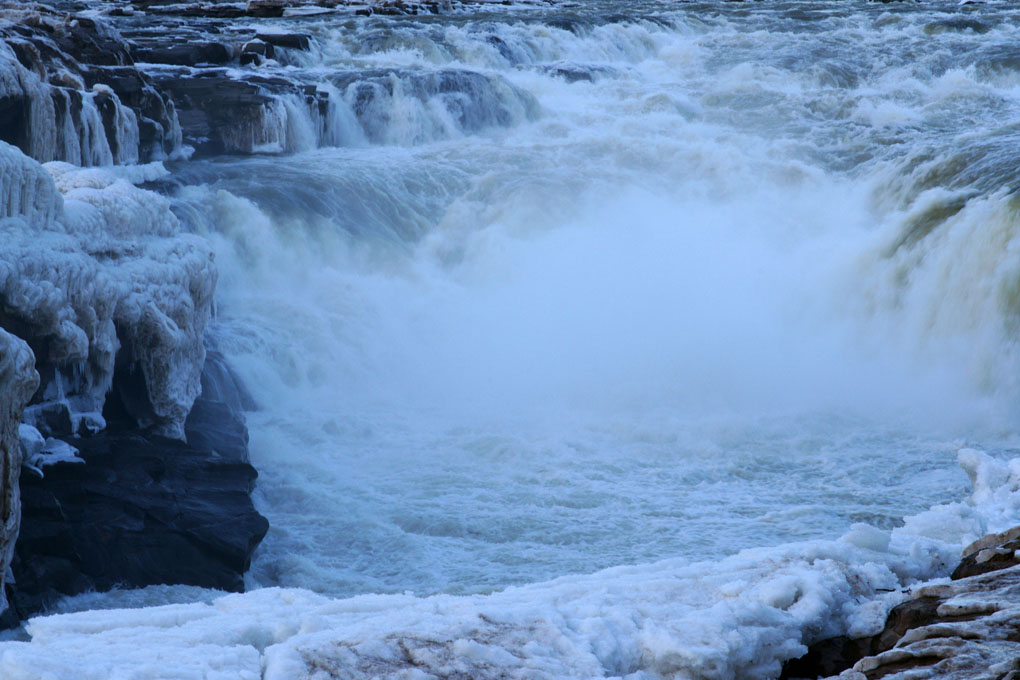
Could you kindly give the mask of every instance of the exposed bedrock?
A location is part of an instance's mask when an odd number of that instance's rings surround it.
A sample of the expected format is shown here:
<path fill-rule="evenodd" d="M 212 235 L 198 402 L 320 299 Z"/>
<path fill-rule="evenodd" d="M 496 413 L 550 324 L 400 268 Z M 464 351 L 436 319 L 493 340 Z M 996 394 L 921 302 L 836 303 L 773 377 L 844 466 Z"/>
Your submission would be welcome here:
<path fill-rule="evenodd" d="M 73 3 L 55 1 L 56 8 L 0 0 L 0 138 L 40 161 L 62 160 L 81 166 L 132 164 L 194 153 L 200 156 L 227 154 L 285 153 L 325 146 L 363 145 L 367 142 L 411 144 L 452 137 L 492 127 L 507 127 L 538 116 L 537 101 L 498 75 L 457 68 L 431 73 L 397 69 L 363 72 L 305 70 L 306 65 L 320 65 L 317 39 L 284 19 L 271 25 L 240 25 L 225 18 L 223 12 L 262 16 L 262 12 L 280 13 L 296 3 L 198 4 L 136 3 L 145 13 L 129 11 L 122 3 L 97 2 L 87 17 L 76 13 Z M 373 3 L 363 8 L 370 13 L 414 13 L 427 5 Z M 326 3 L 332 11 L 340 11 L 347 3 Z"/>
<path fill-rule="evenodd" d="M 260 73 L 238 75 L 234 70 L 223 68 L 187 69 L 163 69 L 153 77 L 160 88 L 170 94 L 176 103 L 185 143 L 194 148 L 197 156 L 225 154 L 276 153 L 305 150 L 319 146 L 341 146 L 371 143 L 417 143 L 495 127 L 508 127 L 537 116 L 538 106 L 532 97 L 496 76 L 453 69 L 430 73 L 394 70 L 349 72 L 336 71 L 316 82 L 305 83 Z"/>
<path fill-rule="evenodd" d="M 385 15 L 404 15 L 435 14 L 450 10 L 455 6 L 482 4 L 455 0 L 206 0 L 202 2 L 181 2 L 177 0 L 132 0 L 132 6 L 149 14 L 158 14 L 193 17 L 235 18 L 246 16 L 251 17 L 281 17 L 290 9 L 298 9 L 306 14 L 310 8 L 364 15 L 378 14 Z M 503 4 L 509 4 L 509 0 L 505 0 Z"/>
<path fill-rule="evenodd" d="M 1020 526 L 1000 534 L 987 536 L 964 549 L 964 559 L 954 572 L 951 581 L 922 586 L 914 591 L 910 598 L 890 611 L 884 629 L 875 636 L 856 639 L 842 637 L 823 640 L 811 646 L 808 655 L 786 663 L 781 678 L 813 678 L 828 676 L 844 680 L 1020 680 Z"/>

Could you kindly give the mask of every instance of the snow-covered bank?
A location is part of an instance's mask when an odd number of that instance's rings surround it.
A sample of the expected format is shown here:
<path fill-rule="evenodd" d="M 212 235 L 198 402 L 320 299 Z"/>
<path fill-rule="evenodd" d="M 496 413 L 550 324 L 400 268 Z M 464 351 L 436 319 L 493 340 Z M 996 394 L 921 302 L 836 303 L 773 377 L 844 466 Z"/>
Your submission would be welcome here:
<path fill-rule="evenodd" d="M 481 596 L 366 595 L 337 601 L 299 589 L 273 588 L 219 598 L 211 602 L 129 610 L 91 611 L 32 619 L 27 626 L 32 641 L 0 644 L 0 674 L 11 680 L 137 678 L 191 678 L 293 680 L 308 678 L 594 678 L 769 678 L 778 676 L 783 660 L 803 655 L 809 642 L 839 634 L 862 636 L 879 632 L 889 608 L 905 599 L 907 586 L 946 575 L 959 560 L 961 547 L 987 532 L 1001 530 L 1020 508 L 1020 458 L 1004 463 L 967 448 L 958 457 L 975 482 L 969 499 L 939 506 L 906 520 L 905 527 L 888 531 L 858 524 L 839 540 L 802 542 L 768 549 L 749 549 L 719 561 L 689 563 L 683 560 L 609 569 L 592 575 L 567 577 Z"/>

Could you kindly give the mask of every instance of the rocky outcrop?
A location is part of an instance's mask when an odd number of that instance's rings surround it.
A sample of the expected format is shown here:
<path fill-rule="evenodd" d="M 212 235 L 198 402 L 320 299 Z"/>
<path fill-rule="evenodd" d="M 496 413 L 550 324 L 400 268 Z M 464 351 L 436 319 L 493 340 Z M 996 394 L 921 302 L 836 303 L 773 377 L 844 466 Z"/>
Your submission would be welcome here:
<path fill-rule="evenodd" d="M 180 147 L 180 134 L 172 101 L 153 87 L 149 76 L 135 67 L 129 44 L 114 30 L 93 18 L 64 12 L 45 6 L 0 1 L 0 139 L 18 147 L 27 155 L 39 161 L 63 160 L 83 167 L 163 159 Z"/>
<path fill-rule="evenodd" d="M 15 580 L 9 594 L 12 610 L 7 616 L 9 624 L 42 610 L 62 596 L 94 590 L 162 584 L 185 584 L 241 592 L 252 553 L 268 529 L 268 523 L 254 508 L 250 496 L 257 474 L 248 461 L 246 428 L 240 415 L 222 400 L 198 398 L 186 424 L 187 442 L 165 438 L 135 426 L 118 398 L 111 398 L 106 413 L 111 426 L 89 437 L 62 437 L 76 448 L 82 462 L 65 461 L 45 466 L 42 477 L 26 467 L 21 476 L 23 519 L 12 568 Z M 224 370 L 219 361 L 212 361 L 213 372 Z"/>
<path fill-rule="evenodd" d="M 891 610 L 883 630 L 875 636 L 853 640 L 843 637 L 824 640 L 811 646 L 806 657 L 786 663 L 781 678 L 814 678 L 825 675 L 842 680 L 1015 680 L 1020 677 L 1020 526 L 1009 531 L 984 537 L 964 550 L 964 557 L 949 582 L 936 582 L 917 588 L 906 601 Z"/>
<path fill-rule="evenodd" d="M 85 170 L 60 162 L 41 165 L 14 147 L 0 141 L 0 471 L 3 475 L 0 527 L 0 569 L 10 563 L 16 581 L 6 589 L 13 606 L 6 615 L 8 624 L 39 610 L 59 596 L 120 585 L 183 583 L 238 590 L 252 551 L 266 531 L 266 523 L 249 500 L 256 473 L 247 460 L 247 434 L 239 415 L 245 393 L 219 357 L 207 362 L 204 342 L 217 277 L 207 242 L 183 232 L 166 199 L 134 185 L 166 174 L 160 165 Z"/>
<path fill-rule="evenodd" d="M 34 368 L 34 355 L 23 341 L 0 329 L 0 423 L 0 611 L 7 605 L 2 591 L 13 555 L 15 542 L 19 532 L 21 517 L 20 491 L 18 483 L 22 460 L 19 431 L 23 408 L 38 385 L 38 376 Z"/>
<path fill-rule="evenodd" d="M 270 26 L 238 25 L 229 19 L 238 16 L 285 16 L 287 9 L 306 14 L 312 5 L 324 11 L 363 14 L 411 14 L 455 10 L 453 4 L 398 2 L 303 2 L 272 0 L 232 3 L 100 2 L 84 17 L 73 3 L 56 0 L 56 7 L 24 6 L 11 0 L 0 0 L 0 138 L 38 161 L 59 160 L 82 166 L 134 163 L 189 155 L 286 153 L 324 146 L 362 145 L 367 141 L 382 143 L 417 143 L 495 127 L 506 127 L 538 116 L 538 102 L 497 75 L 466 69 L 427 74 L 396 69 L 369 72 L 305 70 L 319 47 L 312 35 L 280 22 Z M 563 77 L 590 77 L 568 70 Z M 281 76 L 280 67 L 298 66 Z"/>

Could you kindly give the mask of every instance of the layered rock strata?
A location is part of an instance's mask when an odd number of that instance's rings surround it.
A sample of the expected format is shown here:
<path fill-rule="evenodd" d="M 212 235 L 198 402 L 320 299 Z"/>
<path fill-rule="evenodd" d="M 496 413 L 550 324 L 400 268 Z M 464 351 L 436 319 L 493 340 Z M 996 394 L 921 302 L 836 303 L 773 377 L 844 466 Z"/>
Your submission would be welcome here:
<path fill-rule="evenodd" d="M 388 3 L 373 4 L 277 2 L 273 13 L 266 4 L 119 2 L 95 2 L 88 6 L 57 0 L 51 7 L 0 0 L 0 138 L 40 162 L 59 160 L 82 166 L 136 163 L 195 155 L 286 153 L 318 147 L 397 142 L 410 143 L 508 125 L 537 116 L 538 106 L 534 99 L 499 76 L 465 69 L 425 74 L 389 69 L 369 73 L 304 68 L 318 63 L 319 43 L 295 23 L 264 24 L 234 21 L 235 16 L 263 17 L 290 11 L 306 13 L 312 4 L 320 11 L 381 14 L 453 11 L 453 5 Z M 396 120 L 391 114 L 395 109 L 420 110 L 408 120 Z"/>
<path fill-rule="evenodd" d="M 925 584 L 914 590 L 909 599 L 891 610 L 883 630 L 874 636 L 859 639 L 835 638 L 815 643 L 805 657 L 786 664 L 782 678 L 814 678 L 827 675 L 833 680 L 1014 680 L 1020 677 L 1020 526 L 1009 531 L 984 537 L 964 550 L 964 557 L 950 579 Z"/>
<path fill-rule="evenodd" d="M 90 17 L 62 12 L 50 6 L 0 2 L 0 139 L 21 149 L 27 155 L 42 162 L 60 160 L 84 167 L 164 159 L 180 145 L 180 133 L 172 101 L 153 87 L 150 77 L 135 67 L 128 43 L 109 25 Z"/>

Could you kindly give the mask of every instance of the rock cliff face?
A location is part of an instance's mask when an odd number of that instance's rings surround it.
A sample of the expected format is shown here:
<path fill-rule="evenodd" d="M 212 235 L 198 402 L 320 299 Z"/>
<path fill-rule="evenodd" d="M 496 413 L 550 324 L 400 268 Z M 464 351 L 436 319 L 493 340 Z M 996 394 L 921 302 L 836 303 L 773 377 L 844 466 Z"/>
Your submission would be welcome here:
<path fill-rule="evenodd" d="M 352 14 L 419 14 L 451 10 L 451 2 L 349 2 L 345 0 L 266 0 L 244 3 L 169 3 L 155 0 L 89 3 L 87 16 L 80 13 L 86 6 L 63 0 L 31 6 L 0 0 L 0 138 L 38 161 L 60 160 L 83 166 L 144 162 L 188 155 L 283 153 L 329 145 L 422 141 L 506 125 L 538 115 L 537 101 L 499 76 L 454 68 L 430 74 L 388 69 L 375 72 L 305 71 L 309 53 L 319 48 L 312 35 L 236 20 L 240 17 L 276 17 L 288 10 L 346 12 Z M 419 109 L 415 126 L 396 120 L 388 113 L 396 108 Z M 292 67 L 282 77 L 280 67 Z"/>
<path fill-rule="evenodd" d="M 22 149 L 26 154 L 39 161 L 61 160 L 81 166 L 105 165 L 166 158 L 181 142 L 172 100 L 153 89 L 150 78 L 136 68 L 127 43 L 106 24 L 85 16 L 68 14 L 47 6 L 12 3 L 0 6 L 0 133 L 1 139 Z"/>
<path fill-rule="evenodd" d="M 251 554 L 268 529 L 268 522 L 254 510 L 250 497 L 257 474 L 248 462 L 247 431 L 237 410 L 246 404 L 238 397 L 245 394 L 219 355 L 207 360 L 202 392 L 184 424 L 187 442 L 166 438 L 140 428 L 122 407 L 124 391 L 116 391 L 107 403 L 108 428 L 89 437 L 63 437 L 76 448 L 80 461 L 69 460 L 47 465 L 41 478 L 36 471 L 25 467 L 21 474 L 22 526 L 12 565 L 15 584 L 11 594 L 11 622 L 42 610 L 60 597 L 93 590 L 175 583 L 242 592 Z"/>
<path fill-rule="evenodd" d="M 158 161 L 180 151 L 181 132 L 173 99 L 135 66 L 130 43 L 99 17 L 70 13 L 71 2 L 52 6 L 0 3 L 0 476 L 0 577 L 11 568 L 16 581 L 4 590 L 15 606 L 6 614 L 6 623 L 39 610 L 59 595 L 123 585 L 182 583 L 239 590 L 251 553 L 268 528 L 249 500 L 256 473 L 248 462 L 240 387 L 221 358 L 207 362 L 205 340 L 218 275 L 207 242 L 183 231 L 166 198 L 137 186 L 168 174 Z"/>

